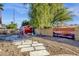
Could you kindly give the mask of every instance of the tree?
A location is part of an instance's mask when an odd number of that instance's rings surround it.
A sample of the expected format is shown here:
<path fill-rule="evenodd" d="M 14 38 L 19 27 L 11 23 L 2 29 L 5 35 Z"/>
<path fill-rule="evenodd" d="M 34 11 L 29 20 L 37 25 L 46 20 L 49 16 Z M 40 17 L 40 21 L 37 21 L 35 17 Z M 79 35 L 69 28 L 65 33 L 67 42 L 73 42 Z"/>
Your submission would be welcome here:
<path fill-rule="evenodd" d="M 72 16 L 69 10 L 65 7 L 64 6 L 63 4 L 57 3 L 59 4 L 53 3 L 51 4 L 47 3 L 43 4 L 39 3 L 41 4 L 37 3 L 35 4 L 31 4 L 31 12 L 30 10 L 31 23 L 34 27 L 41 28 L 48 27 L 52 27 L 52 24 L 55 24 L 59 22 L 67 21 L 68 19 L 68 21 L 71 20 Z"/>
<path fill-rule="evenodd" d="M 22 22 L 22 26 L 29 25 L 30 25 L 29 21 L 25 20 Z"/>
<path fill-rule="evenodd" d="M 9 29 L 17 29 L 17 24 L 16 24 L 12 22 L 10 23 L 12 24 L 7 25 L 6 28 Z"/>
<path fill-rule="evenodd" d="M 63 22 L 67 21 L 71 21 L 72 20 L 72 16 L 73 16 L 71 11 L 68 10 L 68 8 L 66 8 L 63 6 L 62 8 L 58 9 L 57 10 L 55 14 L 54 13 L 54 17 L 52 21 L 52 24 L 56 24 L 60 22 L 62 26 Z"/>
<path fill-rule="evenodd" d="M 2 16 L 3 6 L 4 5 L 0 4 L 0 24 L 2 24 Z"/>
<path fill-rule="evenodd" d="M 31 7 L 32 11 L 31 9 L 31 15 L 30 13 L 31 17 L 31 24 L 35 27 L 42 28 L 46 26 L 49 27 L 50 25 L 50 23 L 48 19 L 49 19 L 50 15 L 49 14 L 49 9 L 50 11 L 48 4 L 32 4 Z"/>

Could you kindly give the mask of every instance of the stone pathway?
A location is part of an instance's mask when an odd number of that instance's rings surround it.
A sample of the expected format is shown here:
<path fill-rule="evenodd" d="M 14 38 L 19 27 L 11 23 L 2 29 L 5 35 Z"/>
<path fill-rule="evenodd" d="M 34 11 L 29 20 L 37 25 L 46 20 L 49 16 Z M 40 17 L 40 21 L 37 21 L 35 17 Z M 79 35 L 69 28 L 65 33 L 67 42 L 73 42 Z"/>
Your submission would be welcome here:
<path fill-rule="evenodd" d="M 20 41 L 14 41 L 13 44 L 18 46 L 16 47 L 21 50 L 19 51 L 21 52 L 29 52 L 30 56 L 46 56 L 50 55 L 48 51 L 47 52 L 46 48 L 43 43 L 39 43 L 38 41 L 28 40 L 22 40 Z"/>

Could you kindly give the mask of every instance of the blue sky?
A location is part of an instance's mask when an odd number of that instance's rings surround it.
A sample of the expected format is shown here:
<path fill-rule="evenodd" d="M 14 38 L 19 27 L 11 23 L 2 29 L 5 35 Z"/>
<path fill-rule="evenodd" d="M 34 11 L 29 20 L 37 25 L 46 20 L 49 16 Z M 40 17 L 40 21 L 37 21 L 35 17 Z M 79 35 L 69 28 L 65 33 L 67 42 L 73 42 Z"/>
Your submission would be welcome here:
<path fill-rule="evenodd" d="M 69 8 L 69 11 L 72 11 L 72 14 L 75 15 L 72 19 L 73 20 L 66 23 L 69 24 L 79 24 L 79 3 L 68 3 L 64 4 L 65 6 L 65 7 Z"/>
<path fill-rule="evenodd" d="M 12 3 L 14 4 L 8 3 L 10 4 L 6 3 L 8 4 L 3 4 L 4 6 L 4 11 L 2 13 L 2 20 L 3 24 L 8 24 L 12 21 L 14 21 L 13 18 L 14 13 L 15 11 L 15 23 L 19 24 L 18 25 L 19 28 L 21 26 L 21 22 L 24 20 L 29 20 L 28 11 L 29 13 L 29 6 L 28 4 L 25 8 L 22 4 L 17 3 L 17 4 Z"/>
<path fill-rule="evenodd" d="M 12 3 L 14 4 L 10 3 L 6 3 L 8 4 L 4 4 L 4 11 L 2 13 L 3 18 L 2 16 L 3 25 L 4 24 L 8 24 L 12 21 L 14 21 L 13 18 L 13 13 L 15 9 L 15 21 L 18 25 L 19 28 L 21 26 L 21 22 L 24 20 L 29 20 L 28 11 L 29 13 L 30 7 L 29 9 L 29 4 L 25 7 L 21 4 L 17 3 L 17 4 Z M 69 24 L 79 24 L 79 4 L 77 3 L 65 3 L 64 6 L 68 8 L 69 8 L 70 12 L 71 10 L 74 15 L 75 15 L 72 20 L 74 21 L 70 21 L 66 23 Z"/>

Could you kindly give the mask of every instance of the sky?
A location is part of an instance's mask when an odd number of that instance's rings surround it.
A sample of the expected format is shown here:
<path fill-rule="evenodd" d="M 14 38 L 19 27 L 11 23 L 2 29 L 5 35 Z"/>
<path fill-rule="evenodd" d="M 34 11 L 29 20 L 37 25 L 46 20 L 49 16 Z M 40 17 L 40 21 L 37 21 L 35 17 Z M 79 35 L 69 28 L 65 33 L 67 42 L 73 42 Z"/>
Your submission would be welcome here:
<path fill-rule="evenodd" d="M 29 20 L 30 18 L 28 15 L 30 8 L 29 4 L 28 3 L 26 7 L 23 6 L 23 4 L 17 3 L 18 4 L 14 3 L 13 4 L 11 3 L 6 3 L 8 4 L 3 4 L 4 6 L 4 11 L 2 11 L 2 23 L 7 25 L 8 23 L 9 25 L 11 21 L 13 21 L 18 24 L 18 29 L 20 27 L 23 20 Z M 73 15 L 74 13 L 75 16 L 71 19 L 73 20 L 66 23 L 69 24 L 79 24 L 79 3 L 65 3 L 64 6 L 68 8 L 70 12 L 71 10 Z M 13 16 L 15 12 L 15 17 L 13 19 Z M 14 19 L 15 18 L 15 21 Z"/>
<path fill-rule="evenodd" d="M 4 6 L 4 11 L 2 11 L 2 23 L 8 25 L 6 24 L 10 24 L 11 20 L 12 21 L 18 24 L 18 27 L 20 27 L 23 20 L 29 20 L 28 11 L 29 13 L 29 4 L 26 4 L 28 5 L 24 7 L 23 4 L 16 3 L 18 4 L 12 3 L 14 4 L 10 3 L 6 3 L 8 4 L 3 4 Z M 13 19 L 15 18 L 15 20 Z M 14 16 L 15 14 L 15 17 Z"/>
<path fill-rule="evenodd" d="M 79 3 L 67 3 L 63 5 L 69 9 L 69 11 L 72 11 L 72 14 L 75 15 L 72 19 L 73 20 L 66 23 L 69 24 L 78 24 L 79 26 Z"/>

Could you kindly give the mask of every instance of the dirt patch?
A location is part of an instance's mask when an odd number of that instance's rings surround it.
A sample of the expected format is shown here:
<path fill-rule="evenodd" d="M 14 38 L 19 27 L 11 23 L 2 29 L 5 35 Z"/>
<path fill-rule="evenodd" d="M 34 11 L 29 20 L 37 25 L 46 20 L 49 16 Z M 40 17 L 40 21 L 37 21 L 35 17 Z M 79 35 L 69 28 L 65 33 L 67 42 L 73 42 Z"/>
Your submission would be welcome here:
<path fill-rule="evenodd" d="M 44 44 L 49 52 L 51 56 L 52 55 L 74 55 L 79 56 L 79 47 L 72 46 L 67 44 L 61 43 L 54 41 L 44 39 L 40 38 L 39 39 L 34 37 L 34 39 L 32 40 L 38 41 L 42 43 L 44 43 Z"/>
<path fill-rule="evenodd" d="M 0 56 L 24 56 L 29 54 L 27 52 L 23 53 L 20 52 L 20 49 L 17 48 L 17 46 L 13 45 L 12 42 L 8 41 L 0 41 L 0 49 L 3 51 L 0 52 Z"/>
<path fill-rule="evenodd" d="M 36 37 L 32 37 L 33 42 L 34 41 L 37 41 L 44 44 L 47 50 L 50 54 L 52 56 L 56 56 L 54 55 L 61 56 L 59 55 L 63 56 L 61 55 L 67 56 L 65 55 L 71 56 L 75 56 L 73 55 L 78 56 L 79 56 L 79 47 L 77 47 L 63 43 L 59 43 L 59 42 L 49 40 Z M 19 51 L 22 49 L 18 49 L 16 45 L 13 45 L 11 41 L 0 41 L 0 48 L 1 52 L 0 50 L 0 56 L 29 56 L 29 52 L 23 52 L 23 53 Z"/>

